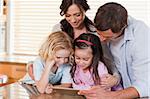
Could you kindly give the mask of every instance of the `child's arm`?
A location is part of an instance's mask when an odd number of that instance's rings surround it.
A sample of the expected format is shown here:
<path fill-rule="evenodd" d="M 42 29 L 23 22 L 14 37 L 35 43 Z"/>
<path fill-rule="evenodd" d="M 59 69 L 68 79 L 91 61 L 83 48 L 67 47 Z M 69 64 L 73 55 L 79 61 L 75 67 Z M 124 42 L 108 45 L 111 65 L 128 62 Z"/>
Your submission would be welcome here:
<path fill-rule="evenodd" d="M 49 79 L 49 75 L 51 71 L 51 68 L 54 66 L 55 62 L 54 60 L 50 61 L 47 61 L 45 67 L 41 76 L 40 80 L 36 82 L 37 87 L 40 93 L 44 93 L 46 88 L 48 87 Z"/>
<path fill-rule="evenodd" d="M 71 67 L 69 64 L 65 64 L 67 65 L 64 65 L 63 74 L 61 81 L 61 85 L 58 86 L 62 87 L 68 87 L 68 88 L 72 87 L 72 78 L 70 73 Z"/>
<path fill-rule="evenodd" d="M 29 61 L 27 64 L 26 68 L 28 73 L 32 80 L 35 80 L 33 72 L 33 61 Z"/>

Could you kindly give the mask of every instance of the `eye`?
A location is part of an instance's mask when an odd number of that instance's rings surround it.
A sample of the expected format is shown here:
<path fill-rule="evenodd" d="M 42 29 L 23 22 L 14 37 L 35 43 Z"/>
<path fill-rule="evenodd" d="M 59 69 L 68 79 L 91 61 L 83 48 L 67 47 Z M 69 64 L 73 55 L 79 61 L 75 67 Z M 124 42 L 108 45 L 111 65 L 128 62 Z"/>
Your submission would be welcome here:
<path fill-rule="evenodd" d="M 86 57 L 82 59 L 85 61 L 89 61 L 90 57 Z"/>
<path fill-rule="evenodd" d="M 88 61 L 90 59 L 84 59 L 84 61 Z"/>
<path fill-rule="evenodd" d="M 65 13 L 65 17 L 70 17 L 70 15 L 66 14 Z"/>
<path fill-rule="evenodd" d="M 75 16 L 79 17 L 80 15 L 81 17 L 81 13 L 76 13 Z"/>
<path fill-rule="evenodd" d="M 55 58 L 60 59 L 62 57 L 57 57 Z"/>
<path fill-rule="evenodd" d="M 80 58 L 75 56 L 75 59 L 79 60 Z"/>
<path fill-rule="evenodd" d="M 67 60 L 65 59 L 69 59 L 69 57 L 65 57 L 64 59 Z"/>

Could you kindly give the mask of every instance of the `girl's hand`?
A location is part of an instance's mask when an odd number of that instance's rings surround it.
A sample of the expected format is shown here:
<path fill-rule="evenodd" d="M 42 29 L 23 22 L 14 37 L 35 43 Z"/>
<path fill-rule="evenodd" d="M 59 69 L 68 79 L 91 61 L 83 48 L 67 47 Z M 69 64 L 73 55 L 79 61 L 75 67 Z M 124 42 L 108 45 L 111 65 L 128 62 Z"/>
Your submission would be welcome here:
<path fill-rule="evenodd" d="M 46 67 L 50 67 L 50 70 L 55 64 L 55 60 L 51 60 L 47 59 L 46 62 Z"/>
<path fill-rule="evenodd" d="M 53 85 L 52 84 L 48 84 L 45 90 L 45 93 L 48 94 L 52 93 L 53 89 L 52 90 Z"/>
<path fill-rule="evenodd" d="M 117 85 L 119 80 L 117 77 L 110 74 L 106 74 L 102 76 L 101 81 L 101 86 L 105 87 L 107 89 Z"/>

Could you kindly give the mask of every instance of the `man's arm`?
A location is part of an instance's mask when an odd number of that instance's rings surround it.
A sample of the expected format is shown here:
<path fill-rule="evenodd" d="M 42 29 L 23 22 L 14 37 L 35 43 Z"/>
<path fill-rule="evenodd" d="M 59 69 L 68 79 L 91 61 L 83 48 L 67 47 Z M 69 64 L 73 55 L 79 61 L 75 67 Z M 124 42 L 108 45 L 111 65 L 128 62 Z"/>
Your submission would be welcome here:
<path fill-rule="evenodd" d="M 129 99 L 138 98 L 139 96 L 139 95 L 136 89 L 132 87 L 127 88 L 123 90 L 115 91 L 105 91 L 102 87 L 98 86 L 96 86 L 88 90 L 80 90 L 79 93 L 80 95 L 84 95 L 86 98 L 91 99 Z"/>
<path fill-rule="evenodd" d="M 134 87 L 131 87 L 127 88 L 123 90 L 118 91 L 114 91 L 114 93 L 112 90 L 112 96 L 115 96 L 114 99 L 129 99 L 138 98 L 139 96 L 138 92 L 137 91 Z"/>

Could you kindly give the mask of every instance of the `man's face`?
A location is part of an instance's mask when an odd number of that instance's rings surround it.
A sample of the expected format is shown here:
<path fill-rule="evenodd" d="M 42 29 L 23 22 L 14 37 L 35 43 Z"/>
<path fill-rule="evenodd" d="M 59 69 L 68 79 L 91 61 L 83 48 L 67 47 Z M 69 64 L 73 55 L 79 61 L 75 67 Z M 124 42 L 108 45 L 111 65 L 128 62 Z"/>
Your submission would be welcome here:
<path fill-rule="evenodd" d="M 120 33 L 113 33 L 111 29 L 107 29 L 109 30 L 103 31 L 97 30 L 98 36 L 99 34 L 100 39 L 102 42 L 113 41 L 119 36 L 121 35 L 121 31 Z"/>

